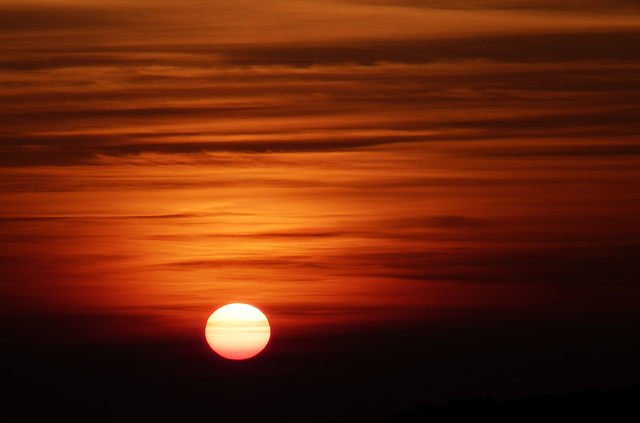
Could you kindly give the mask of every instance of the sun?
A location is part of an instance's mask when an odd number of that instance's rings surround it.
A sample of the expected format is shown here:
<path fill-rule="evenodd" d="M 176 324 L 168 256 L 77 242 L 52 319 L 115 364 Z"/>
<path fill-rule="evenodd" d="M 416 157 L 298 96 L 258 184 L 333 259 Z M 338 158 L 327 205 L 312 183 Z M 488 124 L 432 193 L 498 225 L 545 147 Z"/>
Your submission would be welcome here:
<path fill-rule="evenodd" d="M 208 319 L 205 330 L 205 337 L 209 345 L 216 353 L 225 358 L 233 360 L 242 360 L 250 358 L 261 352 L 266 346 L 270 338 L 270 325 L 265 315 L 257 308 L 247 304 L 233 303 L 224 306 L 216 310 Z"/>

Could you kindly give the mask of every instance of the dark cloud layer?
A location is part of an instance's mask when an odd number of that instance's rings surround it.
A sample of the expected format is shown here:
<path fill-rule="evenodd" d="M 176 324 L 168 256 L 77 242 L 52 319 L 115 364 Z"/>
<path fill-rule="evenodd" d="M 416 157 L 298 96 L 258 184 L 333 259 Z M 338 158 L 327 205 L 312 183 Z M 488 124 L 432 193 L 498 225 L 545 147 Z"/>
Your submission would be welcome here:
<path fill-rule="evenodd" d="M 548 0 L 402 0 L 398 1 L 384 0 L 350 0 L 359 3 L 372 4 L 403 5 L 410 7 L 442 9 L 465 10 L 526 10 L 549 11 L 596 11 L 606 12 L 614 10 L 621 10 L 635 9 L 639 6 L 637 0 L 615 0 L 611 1 L 597 0 L 564 0 L 560 1 Z"/>
<path fill-rule="evenodd" d="M 493 35 L 474 35 L 470 38 L 464 34 L 437 39 L 427 38 L 396 40 L 365 40 L 341 43 L 293 43 L 255 46 L 244 44 L 215 43 L 211 46 L 199 43 L 193 44 L 105 47 L 98 45 L 92 48 L 78 47 L 73 45 L 50 48 L 35 46 L 20 49 L 0 60 L 0 67 L 9 70 L 39 70 L 74 67 L 175 65 L 176 55 L 182 55 L 186 65 L 218 66 L 222 64 L 230 66 L 242 66 L 279 65 L 301 67 L 317 65 L 372 65 L 382 62 L 413 63 L 429 63 L 447 60 L 468 60 L 478 59 L 526 63 L 555 62 L 566 62 L 578 60 L 637 60 L 637 54 L 627 46 L 640 43 L 640 32 L 622 30 L 570 33 L 563 32 L 535 34 Z"/>
<path fill-rule="evenodd" d="M 41 4 L 33 5 L 23 5 L 13 4 L 11 5 L 0 5 L 0 34 L 22 34 L 57 31 L 62 32 L 69 32 L 81 30 L 90 31 L 121 27 L 125 24 L 133 21 L 132 11 L 123 11 L 110 8 L 98 7 L 50 5 Z"/>

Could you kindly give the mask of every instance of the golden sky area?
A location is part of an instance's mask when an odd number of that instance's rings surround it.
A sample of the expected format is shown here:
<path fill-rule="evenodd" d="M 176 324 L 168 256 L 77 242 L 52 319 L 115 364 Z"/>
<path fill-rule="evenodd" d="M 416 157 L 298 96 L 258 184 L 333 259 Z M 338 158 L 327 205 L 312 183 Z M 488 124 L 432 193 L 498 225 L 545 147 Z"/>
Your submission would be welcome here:
<path fill-rule="evenodd" d="M 429 319 L 443 311 L 463 314 L 475 310 L 510 310 L 538 314 L 610 313 L 635 309 L 640 207 L 639 78 L 640 4 L 632 0 L 597 1 L 289 0 L 273 1 L 20 1 L 0 0 L 0 141 L 0 311 L 7 316 L 36 314 L 107 316 L 110 325 L 89 336 L 109 342 L 200 333 L 213 309 L 236 301 L 257 306 L 270 318 L 273 334 L 344 331 L 354 328 Z"/>

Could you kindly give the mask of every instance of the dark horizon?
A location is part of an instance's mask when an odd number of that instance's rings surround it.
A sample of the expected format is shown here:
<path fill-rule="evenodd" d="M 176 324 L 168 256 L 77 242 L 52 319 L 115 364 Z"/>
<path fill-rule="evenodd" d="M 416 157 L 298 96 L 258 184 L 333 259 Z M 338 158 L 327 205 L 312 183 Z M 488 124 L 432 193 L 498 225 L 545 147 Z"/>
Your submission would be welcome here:
<path fill-rule="evenodd" d="M 275 331 L 267 348 L 253 359 L 230 361 L 214 354 L 204 340 L 194 334 L 182 338 L 130 341 L 116 344 L 105 341 L 79 342 L 77 334 L 58 337 L 59 341 L 26 339 L 25 335 L 4 336 L 4 381 L 11 391 L 5 398 L 1 413 L 12 421 L 19 418 L 29 421 L 49 414 L 74 420 L 89 418 L 98 422 L 116 418 L 122 421 L 165 421 L 178 418 L 194 421 L 206 418 L 209 410 L 216 421 L 250 422 L 256 421 L 328 423 L 335 422 L 428 421 L 479 414 L 504 419 L 517 414 L 541 415 L 542 410 L 581 415 L 605 412 L 612 403 L 619 408 L 608 412 L 610 417 L 637 412 L 640 341 L 633 335 L 639 323 L 637 316 L 621 315 L 607 319 L 558 319 L 554 316 L 535 318 L 477 310 L 475 320 L 445 312 L 437 319 L 407 324 L 330 333 L 285 336 Z M 41 319 L 33 319 L 31 327 L 21 320 L 7 324 L 32 330 L 42 329 Z M 90 319 L 75 325 L 98 328 Z M 61 322 L 60 330 L 71 325 Z"/>

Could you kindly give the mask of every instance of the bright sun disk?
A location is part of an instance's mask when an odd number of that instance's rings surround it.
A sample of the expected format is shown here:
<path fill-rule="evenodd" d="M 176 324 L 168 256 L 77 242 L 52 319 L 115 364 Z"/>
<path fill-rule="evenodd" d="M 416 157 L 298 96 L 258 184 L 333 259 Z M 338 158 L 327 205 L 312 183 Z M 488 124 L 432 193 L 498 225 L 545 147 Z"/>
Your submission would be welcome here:
<path fill-rule="evenodd" d="M 270 327 L 266 316 L 258 309 L 247 304 L 233 303 L 224 306 L 216 310 L 208 319 L 205 330 L 205 337 L 211 348 L 222 357 L 234 360 L 242 360 L 250 358 L 256 355 L 264 349 L 270 338 Z"/>

